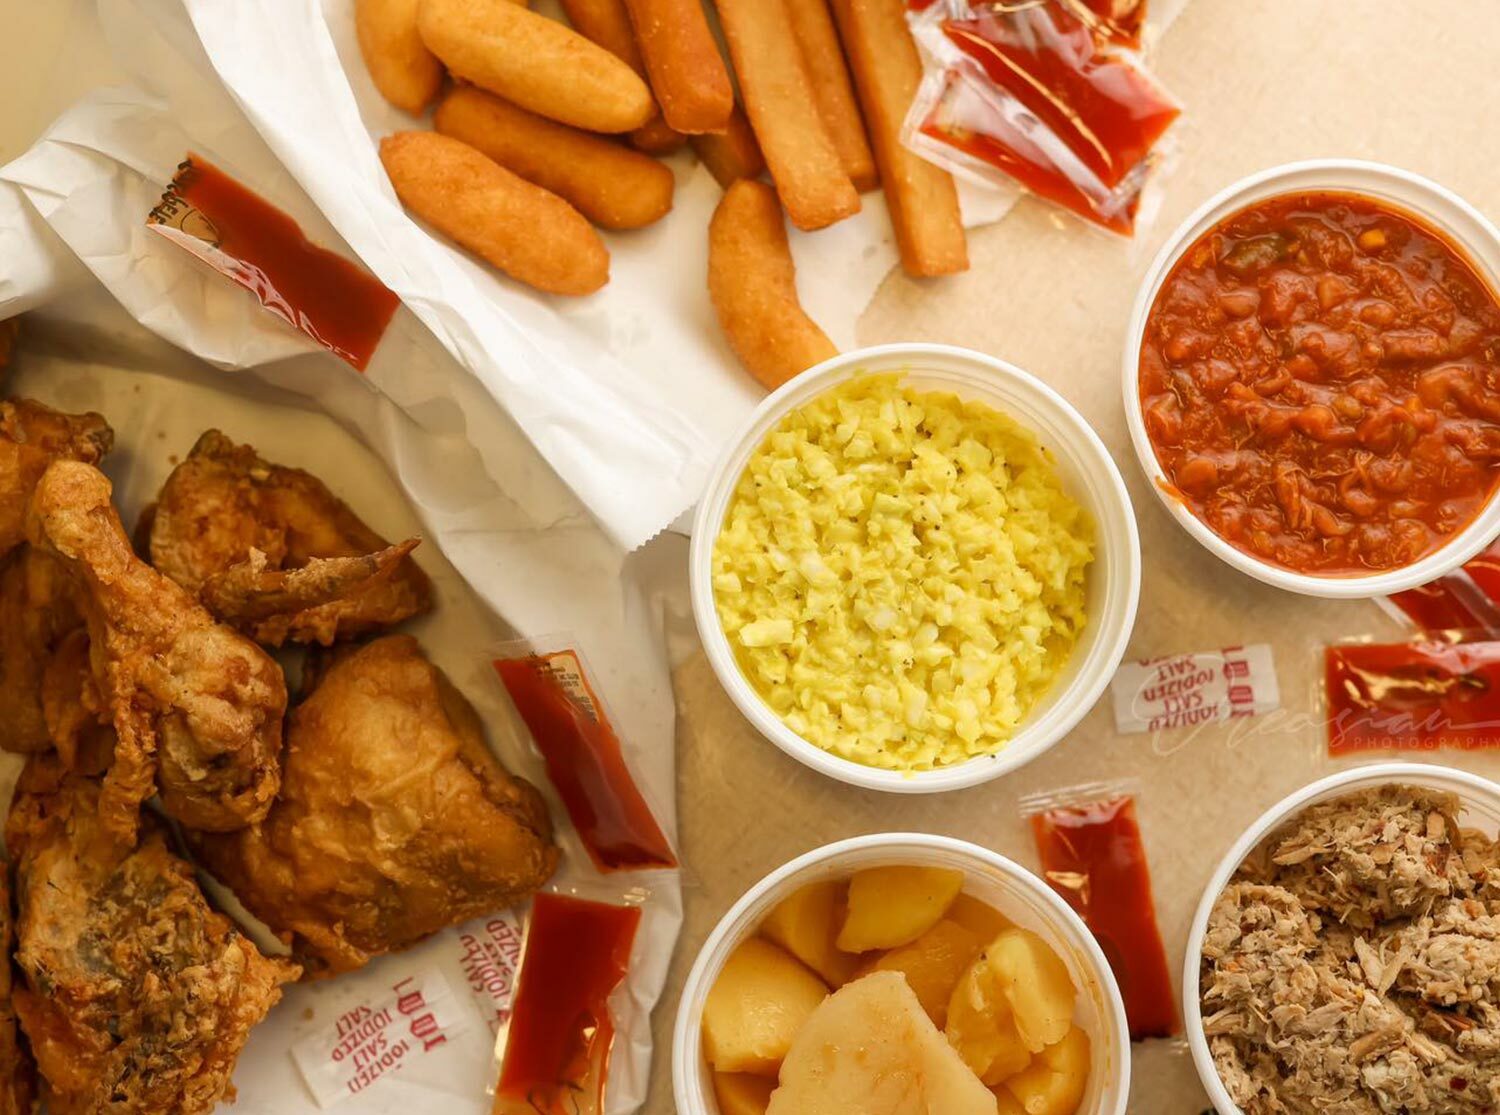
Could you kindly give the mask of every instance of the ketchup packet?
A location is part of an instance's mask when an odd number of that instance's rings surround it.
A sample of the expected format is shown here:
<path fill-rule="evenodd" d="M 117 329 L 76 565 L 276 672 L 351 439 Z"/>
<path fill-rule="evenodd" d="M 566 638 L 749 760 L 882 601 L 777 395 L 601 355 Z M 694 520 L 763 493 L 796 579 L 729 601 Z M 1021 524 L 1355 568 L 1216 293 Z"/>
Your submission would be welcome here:
<path fill-rule="evenodd" d="M 606 904 L 544 892 L 534 898 L 517 987 L 504 1039 L 505 1050 L 493 1109 L 494 1115 L 602 1115 L 609 1060 L 617 1028 L 608 1000 L 625 978 L 641 913 L 639 908 Z"/>
<path fill-rule="evenodd" d="M 1500 540 L 1466 563 L 1458 570 L 1419 587 L 1394 594 L 1385 601 L 1399 613 L 1424 631 L 1481 630 L 1500 631 Z"/>
<path fill-rule="evenodd" d="M 341 255 L 311 243 L 292 218 L 199 155 L 189 154 L 147 220 L 148 227 L 253 293 L 262 305 L 360 372 L 365 370 L 399 304 L 399 298 L 370 273 Z"/>
<path fill-rule="evenodd" d="M 607 710 L 589 679 L 579 649 L 565 645 L 543 650 L 528 642 L 501 653 L 492 663 L 545 760 L 547 771 L 591 859 L 600 872 L 675 868 L 679 862 L 632 775 Z"/>
<path fill-rule="evenodd" d="M 1339 643 L 1324 648 L 1324 678 L 1328 752 L 1335 757 L 1377 750 L 1482 750 L 1500 747 L 1500 643 L 1483 634 L 1448 633 L 1422 636 L 1402 643 Z"/>
<path fill-rule="evenodd" d="M 906 120 L 902 138 L 915 152 L 950 171 L 982 182 L 1014 183 L 1106 229 L 1127 236 L 1133 233 L 1146 179 L 1158 161 L 1160 141 L 1182 111 L 1145 68 L 1138 52 L 1145 5 L 1094 0 L 1046 0 L 1022 5 L 991 0 L 942 0 L 913 18 L 913 30 L 925 53 L 926 74 Z"/>
<path fill-rule="evenodd" d="M 1022 814 L 1029 817 L 1045 880 L 1083 919 L 1099 943 L 1121 987 L 1132 1041 L 1173 1036 L 1181 1030 L 1168 964 L 1157 920 L 1148 866 L 1133 796 L 1120 787 L 1098 784 L 1022 800 Z"/>

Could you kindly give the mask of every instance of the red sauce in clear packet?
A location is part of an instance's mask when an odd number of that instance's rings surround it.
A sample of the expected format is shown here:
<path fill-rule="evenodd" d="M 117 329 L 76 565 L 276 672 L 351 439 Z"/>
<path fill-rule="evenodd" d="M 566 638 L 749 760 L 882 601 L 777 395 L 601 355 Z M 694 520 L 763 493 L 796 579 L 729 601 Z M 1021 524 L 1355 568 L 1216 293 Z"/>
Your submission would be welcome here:
<path fill-rule="evenodd" d="M 1451 579 L 1445 577 L 1413 589 L 1393 594 L 1388 599 L 1420 628 L 1430 631 L 1473 629 L 1484 626 L 1465 601 L 1456 593 Z"/>
<path fill-rule="evenodd" d="M 608 999 L 628 973 L 631 952 L 641 916 L 639 908 L 604 904 L 543 892 L 534 899 L 493 1110 L 494 1115 L 597 1115 L 602 1112 L 609 1058 L 616 1030 Z"/>
<path fill-rule="evenodd" d="M 618 738 L 584 672 L 578 655 L 573 650 L 495 660 L 493 664 L 545 760 L 549 775 L 596 867 L 603 872 L 677 867 L 677 859 L 629 771 Z"/>
<path fill-rule="evenodd" d="M 1101 41 L 1111 42 L 1134 49 L 1139 49 L 1147 11 L 1147 0 L 1058 0 L 1070 11 L 1087 24 Z M 907 9 L 916 12 L 929 10 L 938 0 L 908 0 Z M 988 6 L 1003 8 L 1003 4 L 986 5 L 981 0 L 973 6 L 982 8 Z"/>
<path fill-rule="evenodd" d="M 1093 28 L 1095 34 L 1101 38 L 1132 49 L 1139 49 L 1147 13 L 1147 0 L 1065 0 L 1074 11 Z"/>
<path fill-rule="evenodd" d="M 1464 565 L 1463 569 L 1470 577 L 1489 601 L 1500 607 L 1500 541 L 1497 541 Z"/>
<path fill-rule="evenodd" d="M 339 254 L 311 243 L 291 217 L 197 154 L 189 154 L 147 223 L 250 291 L 272 312 L 357 369 L 364 371 L 399 304 L 399 298 L 366 270 Z"/>
<path fill-rule="evenodd" d="M 1133 229 L 1147 157 L 1181 111 L 1144 71 L 1123 55 L 1103 48 L 1104 41 L 1091 24 L 1098 24 L 1098 10 L 1087 8 L 1091 21 L 1080 18 L 1073 6 L 1052 3 L 1013 10 L 975 6 L 971 18 L 944 20 L 944 35 L 982 70 L 986 80 L 1024 107 L 1025 114 L 1003 111 L 969 84 L 980 78 L 951 70 L 942 95 L 921 126 L 922 132 L 1006 173 L 1033 192 L 1109 229 L 1128 235 Z"/>
<path fill-rule="evenodd" d="M 1053 807 L 1031 817 L 1031 823 L 1045 877 L 1054 890 L 1082 917 L 1098 941 L 1121 987 L 1132 1041 L 1175 1035 L 1180 1029 L 1170 973 L 1156 916 L 1147 861 L 1132 797 Z"/>
<path fill-rule="evenodd" d="M 1325 648 L 1328 750 L 1333 757 L 1374 750 L 1482 750 L 1500 747 L 1500 641 L 1455 642 L 1437 639 L 1418 639 L 1398 644 L 1337 644 Z"/>

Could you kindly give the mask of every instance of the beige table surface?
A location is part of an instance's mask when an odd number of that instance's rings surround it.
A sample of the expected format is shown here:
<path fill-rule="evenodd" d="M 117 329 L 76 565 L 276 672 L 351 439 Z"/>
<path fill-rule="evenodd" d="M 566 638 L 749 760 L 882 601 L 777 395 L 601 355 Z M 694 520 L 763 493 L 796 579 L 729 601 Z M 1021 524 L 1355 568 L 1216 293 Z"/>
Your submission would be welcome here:
<path fill-rule="evenodd" d="M 1165 185 L 1160 214 L 1132 246 L 1055 223 L 1047 210 L 1027 202 L 1000 224 L 972 235 L 970 273 L 928 284 L 891 276 L 861 322 L 861 341 L 934 340 L 966 345 L 1008 358 L 1045 378 L 1080 408 L 1114 450 L 1136 502 L 1147 569 L 1132 656 L 1208 649 L 1235 642 L 1270 642 L 1275 648 L 1285 707 L 1294 714 L 1311 708 L 1310 666 L 1319 638 L 1396 630 L 1372 604 L 1319 604 L 1268 590 L 1228 570 L 1182 535 L 1145 489 L 1128 446 L 1119 402 L 1118 361 L 1128 309 L 1149 257 L 1175 224 L 1206 197 L 1243 174 L 1290 159 L 1338 155 L 1376 158 L 1428 174 L 1500 219 L 1500 134 L 1491 123 L 1500 105 L 1491 45 L 1500 39 L 1500 4 L 1490 0 L 1194 0 L 1157 48 L 1155 68 L 1189 109 L 1179 131 L 1182 152 Z M 898 799 L 834 785 L 783 756 L 739 720 L 700 658 L 680 668 L 680 827 L 688 877 L 686 924 L 656 1026 L 658 1045 L 649 1113 L 672 1112 L 668 1048 L 677 990 L 704 937 L 729 905 L 760 876 L 801 851 L 844 836 L 894 828 L 962 835 L 1029 863 L 1035 860 L 1015 807 L 1022 794 L 1102 778 L 1137 778 L 1161 921 L 1175 969 L 1193 906 L 1212 866 L 1242 828 L 1271 802 L 1330 767 L 1308 735 L 1265 721 L 1247 738 L 1212 729 L 1190 737 L 1117 736 L 1102 705 L 1054 752 L 995 785 L 928 800 Z M 94 0 L 0 0 L 8 31 L 0 45 L 0 160 L 21 152 L 53 116 L 87 88 L 116 79 L 93 16 Z M 1195 1115 L 1206 1106 L 1186 1055 L 1168 1043 L 1137 1047 L 1133 1113 Z M 1500 759 L 1460 758 L 1453 762 L 1500 776 Z"/>
<path fill-rule="evenodd" d="M 1500 219 L 1500 136 L 1491 123 L 1500 108 L 1491 44 L 1500 40 L 1500 4 L 1478 0 L 1194 0 L 1159 45 L 1154 65 L 1186 107 L 1179 160 L 1165 186 L 1161 212 L 1134 246 L 1055 224 L 1051 214 L 1032 202 L 971 237 L 971 271 L 937 283 L 888 278 L 862 322 L 861 342 L 932 340 L 968 346 L 1012 360 L 1055 386 L 1097 427 L 1126 476 L 1141 528 L 1145 575 L 1131 657 L 1210 649 L 1237 642 L 1273 645 L 1285 709 L 1294 714 L 1312 709 L 1312 659 L 1321 638 L 1398 631 L 1372 603 L 1321 603 L 1277 592 L 1229 570 L 1183 534 L 1147 490 L 1128 444 L 1118 386 L 1124 327 L 1139 279 L 1156 248 L 1191 208 L 1242 175 L 1288 160 L 1332 155 L 1375 158 L 1429 175 Z M 658 1047 L 649 1112 L 671 1112 L 669 1045 L 676 993 L 706 934 L 748 885 L 791 857 L 835 838 L 884 830 L 922 830 L 967 837 L 1034 866 L 1034 851 L 1015 810 L 1022 794 L 1096 779 L 1135 778 L 1143 785 L 1140 805 L 1161 923 L 1174 971 L 1179 969 L 1191 912 L 1214 865 L 1243 828 L 1278 798 L 1333 767 L 1310 734 L 1276 720 L 1239 722 L 1239 739 L 1220 727 L 1189 737 L 1118 736 L 1103 703 L 1053 752 L 994 784 L 955 794 L 913 800 L 842 787 L 799 765 L 757 736 L 729 705 L 700 655 L 678 670 L 681 841 L 687 860 L 686 925 L 656 1027 Z M 1196 1115 L 1208 1105 L 1184 1050 L 1161 1042 L 1136 1047 L 1132 1113 Z M 1458 756 L 1452 763 L 1500 775 L 1500 758 Z"/>

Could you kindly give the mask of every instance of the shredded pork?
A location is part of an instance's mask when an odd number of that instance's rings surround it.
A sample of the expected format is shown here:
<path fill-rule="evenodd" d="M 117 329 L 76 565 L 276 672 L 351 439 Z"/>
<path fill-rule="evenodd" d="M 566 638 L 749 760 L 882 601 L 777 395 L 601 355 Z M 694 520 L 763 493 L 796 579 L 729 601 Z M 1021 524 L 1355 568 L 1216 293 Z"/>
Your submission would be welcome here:
<path fill-rule="evenodd" d="M 1212 910 L 1204 945 L 1201 988 L 1205 1032 L 1222 1079 L 1235 1102 L 1249 1115 L 1491 1115 L 1500 1110 L 1500 857 L 1495 840 L 1458 826 L 1459 801 L 1452 795 L 1406 786 L 1389 786 L 1315 805 L 1269 836 L 1243 864 Z"/>

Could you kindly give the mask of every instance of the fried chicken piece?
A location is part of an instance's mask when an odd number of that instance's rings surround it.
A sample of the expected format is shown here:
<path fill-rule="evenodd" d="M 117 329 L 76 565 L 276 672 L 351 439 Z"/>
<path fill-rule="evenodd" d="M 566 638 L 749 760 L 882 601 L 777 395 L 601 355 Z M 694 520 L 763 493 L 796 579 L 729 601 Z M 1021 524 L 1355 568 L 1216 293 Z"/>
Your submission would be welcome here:
<path fill-rule="evenodd" d="M 249 910 L 288 940 L 311 974 L 330 975 L 358 968 L 373 956 L 403 948 L 447 926 L 515 904 L 533 893 L 554 871 L 558 858 L 545 805 L 534 786 L 507 773 L 487 748 L 476 712 L 409 636 L 395 634 L 333 657 L 309 695 L 290 713 L 282 793 L 264 822 L 235 833 L 194 835 L 191 844 L 207 868 L 232 889 Z"/>
<path fill-rule="evenodd" d="M 68 634 L 81 628 L 84 621 L 76 601 L 76 588 L 65 568 L 53 557 L 23 544 L 0 560 L 0 749 L 21 753 L 47 749 L 52 743 L 42 704 L 43 679 L 56 648 Z"/>
<path fill-rule="evenodd" d="M 133 836 L 140 803 L 158 788 L 164 809 L 187 827 L 219 831 L 242 827 L 265 816 L 279 784 L 279 755 L 287 693 L 281 669 L 255 642 L 216 621 L 182 589 L 135 556 L 110 499 L 110 483 L 96 468 L 73 461 L 52 464 L 35 488 L 26 525 L 32 544 L 61 559 L 83 589 L 79 597 L 87 626 L 93 681 L 116 735 L 113 758 L 99 801 L 109 830 L 128 842 Z"/>
<path fill-rule="evenodd" d="M 35 1090 L 34 1067 L 29 1050 L 24 1046 L 19 1033 L 13 1003 L 13 986 L 12 955 L 14 947 L 13 920 L 13 905 L 10 887 L 10 865 L 0 858 L 0 1115 L 31 1115 L 34 1109 Z"/>
<path fill-rule="evenodd" d="M 88 631 L 81 627 L 71 632 L 60 641 L 45 664 L 40 685 L 40 702 L 48 734 L 59 756 L 70 770 L 93 775 L 105 774 L 112 762 L 116 738 L 111 717 L 93 675 Z"/>
<path fill-rule="evenodd" d="M 0 556 L 7 553 L 25 540 L 24 520 L 27 501 L 33 489 L 51 463 L 57 460 L 73 460 L 96 464 L 112 446 L 113 432 L 101 416 L 95 413 L 74 415 L 56 411 L 30 399 L 0 400 Z"/>
<path fill-rule="evenodd" d="M 237 445 L 216 429 L 200 436 L 188 457 L 172 472 L 137 531 L 155 568 L 200 598 L 213 614 L 269 646 L 286 642 L 330 644 L 337 640 L 374 632 L 431 609 L 431 583 L 409 556 L 416 538 L 391 547 L 311 473 L 266 462 L 248 445 Z"/>
<path fill-rule="evenodd" d="M 20 317 L 16 316 L 0 321 L 0 388 L 3 386 L 8 376 L 19 331 Z"/>
<path fill-rule="evenodd" d="M 209 907 L 188 863 L 169 850 L 164 827 L 150 815 L 143 822 L 139 844 L 131 850 L 117 844 L 99 823 L 101 788 L 97 780 L 66 772 L 53 756 L 28 759 L 6 826 L 6 838 L 16 858 L 19 905 L 17 958 L 22 978 L 15 992 L 16 1009 L 41 1071 L 44 1095 L 50 1115 L 198 1115 L 233 1097 L 232 1071 L 249 1032 L 281 997 L 280 985 L 299 976 L 295 964 L 265 957 L 226 918 Z"/>

